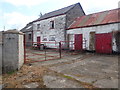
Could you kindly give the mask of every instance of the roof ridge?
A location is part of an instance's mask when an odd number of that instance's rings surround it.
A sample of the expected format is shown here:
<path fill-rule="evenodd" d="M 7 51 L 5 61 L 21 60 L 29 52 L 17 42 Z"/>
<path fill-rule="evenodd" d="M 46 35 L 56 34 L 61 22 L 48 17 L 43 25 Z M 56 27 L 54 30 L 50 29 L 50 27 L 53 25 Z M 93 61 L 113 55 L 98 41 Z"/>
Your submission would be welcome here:
<path fill-rule="evenodd" d="M 61 10 L 65 8 L 71 7 L 71 9 L 73 5 L 74 6 L 79 3 L 75 3 L 77 4 L 73 4 L 62 8 L 54 10 L 44 14 L 45 15 L 56 11 Z"/>
<path fill-rule="evenodd" d="M 71 9 L 78 4 L 80 4 L 79 1 L 78 3 L 70 5 L 66 7 L 56 10 L 49 12 L 43 15 L 39 18 L 31 22 L 30 23 L 34 22 L 48 18 L 55 16 L 61 15 L 66 13 L 67 12 Z M 56 14 L 57 13 L 59 14 Z"/>

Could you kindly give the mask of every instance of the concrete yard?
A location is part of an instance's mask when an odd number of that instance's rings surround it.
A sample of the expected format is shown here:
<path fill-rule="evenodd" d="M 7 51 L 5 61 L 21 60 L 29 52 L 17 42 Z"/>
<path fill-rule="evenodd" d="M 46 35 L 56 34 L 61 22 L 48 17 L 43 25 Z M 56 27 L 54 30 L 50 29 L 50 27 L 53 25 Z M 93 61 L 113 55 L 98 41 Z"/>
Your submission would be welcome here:
<path fill-rule="evenodd" d="M 54 75 L 53 73 L 46 76 L 44 76 L 44 81 L 46 85 L 48 88 L 52 88 L 53 87 L 58 88 L 56 87 L 63 84 L 62 80 L 63 81 L 65 82 L 67 82 L 65 78 L 64 81 L 63 78 L 68 77 L 67 79 L 74 81 L 74 83 L 72 82 L 74 84 L 68 83 L 70 84 L 66 84 L 69 86 L 65 86 L 68 88 L 77 86 L 76 87 L 76 88 L 80 86 L 75 85 L 79 83 L 81 85 L 80 88 L 86 88 L 86 85 L 82 84 L 85 83 L 89 85 L 87 86 L 90 86 L 100 88 L 118 88 L 118 56 L 116 55 L 104 55 L 88 53 L 80 53 L 82 54 L 73 55 L 69 55 L 61 59 L 50 61 L 34 63 L 31 65 L 39 65 L 46 66 L 49 70 L 49 72 L 54 72 L 58 74 L 60 74 L 61 78 L 61 82 L 59 77 L 59 79 L 55 79 L 59 76 Z M 64 84 L 63 86 L 60 86 L 65 88 Z M 50 82 L 48 83 L 45 82 Z"/>
<path fill-rule="evenodd" d="M 43 82 L 42 81 L 42 86 L 44 86 L 46 88 L 118 88 L 118 55 L 110 55 L 89 53 L 71 52 L 62 52 L 62 58 L 52 60 L 48 61 L 42 61 L 38 58 L 38 62 L 39 61 L 41 62 L 27 63 L 26 65 L 27 69 L 31 71 L 26 71 L 29 73 L 24 75 L 22 75 L 23 80 L 30 75 L 30 72 L 33 74 L 37 71 L 37 73 L 41 71 L 38 70 L 41 70 L 45 68 L 45 72 L 41 77 L 43 78 L 41 78 Z M 20 82 L 23 82 L 24 84 L 20 86 L 22 86 L 26 88 L 30 88 L 30 87 L 34 88 L 38 88 L 42 87 L 39 84 L 38 79 L 37 81 L 26 83 L 23 81 Z M 34 53 L 39 54 L 42 52 L 37 50 L 38 51 L 33 50 L 31 55 L 30 53 L 28 53 L 26 54 L 30 56 L 26 58 L 30 58 L 40 57 L 40 55 L 35 56 L 33 55 Z M 55 53 L 49 53 L 54 56 L 54 55 L 59 54 L 54 52 Z M 21 69 L 20 72 L 24 73 L 24 68 Z M 20 80 L 19 77 L 14 80 Z M 37 78 L 37 74 L 35 74 L 36 79 Z M 33 71 L 32 68 L 32 67 L 34 67 Z M 31 76 L 32 77 L 35 75 Z M 14 74 L 13 76 L 15 76 Z M 39 75 L 38 77 L 40 77 Z M 6 78 L 5 80 L 7 80 Z M 37 61 L 37 58 L 36 59 Z M 31 79 L 32 81 L 32 78 Z"/>

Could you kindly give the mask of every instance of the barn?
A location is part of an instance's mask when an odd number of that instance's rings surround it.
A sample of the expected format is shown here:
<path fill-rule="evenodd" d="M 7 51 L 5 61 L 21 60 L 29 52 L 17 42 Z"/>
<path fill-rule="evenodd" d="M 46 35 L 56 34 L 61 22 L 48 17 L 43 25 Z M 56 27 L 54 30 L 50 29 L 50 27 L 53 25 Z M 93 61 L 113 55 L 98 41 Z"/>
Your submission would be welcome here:
<path fill-rule="evenodd" d="M 25 33 L 26 34 L 26 43 L 28 44 L 29 44 L 31 43 L 27 43 L 28 42 L 33 42 L 33 44 L 39 43 L 41 44 L 47 42 L 47 47 L 54 48 L 54 46 L 56 42 L 65 41 L 67 40 L 66 28 L 68 28 L 70 24 L 71 25 L 75 18 L 79 17 L 80 16 L 84 16 L 85 14 L 80 3 L 76 3 L 76 4 L 71 5 L 54 11 L 47 13 L 43 15 L 39 18 L 38 19 L 31 22 L 24 27 L 21 31 Z M 53 46 L 52 44 L 53 42 Z"/>
<path fill-rule="evenodd" d="M 67 34 L 69 39 L 67 40 L 72 41 L 73 41 L 73 45 L 75 45 L 71 48 L 74 50 L 81 50 L 94 51 L 98 53 L 107 53 L 120 52 L 120 29 L 119 27 L 120 21 L 119 17 L 118 19 L 120 9 L 112 9 L 114 10 L 110 10 L 96 13 L 91 14 L 76 18 L 72 24 L 67 29 Z"/>

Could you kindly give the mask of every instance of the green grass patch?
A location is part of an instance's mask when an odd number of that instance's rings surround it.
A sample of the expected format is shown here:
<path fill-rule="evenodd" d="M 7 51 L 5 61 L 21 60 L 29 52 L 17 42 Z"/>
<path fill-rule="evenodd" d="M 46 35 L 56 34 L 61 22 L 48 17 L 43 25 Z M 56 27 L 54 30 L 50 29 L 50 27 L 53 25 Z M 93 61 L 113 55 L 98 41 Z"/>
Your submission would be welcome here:
<path fill-rule="evenodd" d="M 17 71 L 11 71 L 6 73 L 10 75 L 15 73 Z"/>
<path fill-rule="evenodd" d="M 69 76 L 64 75 L 62 76 L 68 79 L 73 79 L 73 78 Z"/>

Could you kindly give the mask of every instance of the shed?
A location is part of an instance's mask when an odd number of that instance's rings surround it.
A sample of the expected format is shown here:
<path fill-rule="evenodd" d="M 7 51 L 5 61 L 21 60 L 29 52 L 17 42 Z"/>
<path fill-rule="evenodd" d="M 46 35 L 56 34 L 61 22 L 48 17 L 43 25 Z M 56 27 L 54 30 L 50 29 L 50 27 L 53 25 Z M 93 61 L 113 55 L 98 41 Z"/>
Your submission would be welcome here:
<path fill-rule="evenodd" d="M 120 8 L 117 8 L 119 9 L 115 9 L 101 12 L 91 14 L 76 18 L 72 24 L 71 24 L 69 28 L 67 28 L 67 33 L 69 36 L 69 40 L 74 42 L 75 43 L 73 49 L 76 50 L 83 50 L 96 51 L 98 53 L 105 53 L 120 52 L 120 36 L 119 32 L 120 30 L 119 26 L 120 22 L 120 18 L 118 18 L 118 13 L 119 15 Z"/>

